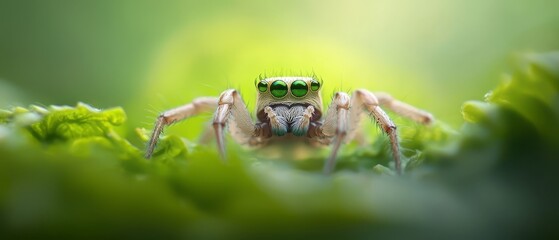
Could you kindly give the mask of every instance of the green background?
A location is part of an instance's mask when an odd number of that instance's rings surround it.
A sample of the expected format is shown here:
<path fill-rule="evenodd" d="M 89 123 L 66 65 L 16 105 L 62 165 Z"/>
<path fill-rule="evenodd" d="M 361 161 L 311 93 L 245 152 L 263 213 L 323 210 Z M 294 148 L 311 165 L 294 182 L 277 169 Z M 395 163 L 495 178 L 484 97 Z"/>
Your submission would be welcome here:
<path fill-rule="evenodd" d="M 558 195 L 555 190 L 559 136 L 559 53 L 537 54 L 559 49 L 559 1 L 528 1 L 304 1 L 0 1 L 0 110 L 0 131 L 0 235 L 9 238 L 52 238 L 239 239 L 273 237 L 280 239 L 306 238 L 335 239 L 405 238 L 426 239 L 521 239 L 557 236 L 556 224 Z M 378 131 L 370 131 L 372 139 L 381 136 L 365 148 L 347 144 L 341 152 L 336 172 L 328 178 L 319 172 L 329 149 L 317 152 L 305 161 L 269 161 L 229 143 L 230 164 L 223 164 L 217 156 L 214 143 L 204 147 L 193 144 L 209 114 L 169 127 L 152 161 L 142 159 L 145 132 L 134 134 L 135 128 L 151 128 L 157 113 L 201 96 L 216 96 L 226 88 L 238 88 L 252 110 L 255 98 L 254 79 L 261 75 L 284 75 L 317 73 L 324 81 L 323 95 L 327 103 L 334 92 L 361 88 L 388 92 L 400 99 L 433 113 L 439 121 L 429 129 L 393 115 L 399 128 L 406 175 L 394 177 L 387 142 Z M 74 108 L 11 108 L 30 104 L 75 106 L 78 100 L 106 110 L 101 112 L 81 104 Z"/>
<path fill-rule="evenodd" d="M 559 48 L 559 2 L 542 0 L 529 1 L 449 1 L 439 0 L 417 1 L 282 1 L 132 1 L 128 0 L 116 1 L 4 1 L 0 2 L 0 74 L 2 94 L 0 105 L 4 107 L 33 103 L 74 105 L 78 100 L 100 107 L 124 106 L 130 117 L 131 124 L 149 128 L 156 113 L 186 102 L 199 95 L 217 95 L 229 86 L 242 90 L 250 108 L 254 107 L 253 80 L 259 75 L 315 73 L 326 81 L 324 96 L 328 100 L 334 90 L 349 90 L 362 87 L 377 91 L 386 91 L 401 99 L 431 111 L 438 118 L 457 126 L 461 125 L 460 106 L 465 100 L 480 98 L 497 83 L 508 61 L 519 54 L 551 50 Z M 185 134 L 186 130 L 180 127 L 176 131 Z"/>

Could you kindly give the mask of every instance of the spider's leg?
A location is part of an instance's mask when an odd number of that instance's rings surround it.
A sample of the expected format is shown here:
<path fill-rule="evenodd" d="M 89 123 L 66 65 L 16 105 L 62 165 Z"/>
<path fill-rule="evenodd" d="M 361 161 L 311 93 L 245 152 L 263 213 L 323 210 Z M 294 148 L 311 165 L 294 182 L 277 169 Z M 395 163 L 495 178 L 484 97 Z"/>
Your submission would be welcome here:
<path fill-rule="evenodd" d="M 228 123 L 231 135 L 236 141 L 242 144 L 247 144 L 252 140 L 255 134 L 256 127 L 239 93 L 233 89 L 224 91 L 220 96 L 217 109 L 214 116 L 213 122 L 219 153 L 224 161 L 226 158 L 224 130 Z"/>
<path fill-rule="evenodd" d="M 402 172 L 398 138 L 395 124 L 391 120 L 385 112 L 381 109 L 379 105 L 379 101 L 374 94 L 367 90 L 361 89 L 355 91 L 352 97 L 352 106 L 353 110 L 361 112 L 364 110 L 368 111 L 389 137 L 391 145 L 392 153 L 394 159 L 396 171 L 399 175 Z"/>
<path fill-rule="evenodd" d="M 149 159 L 152 155 L 160 135 L 164 127 L 171 124 L 185 119 L 192 116 L 215 109 L 218 103 L 218 99 L 214 97 L 201 97 L 194 99 L 191 103 L 166 111 L 159 115 L 156 121 L 155 126 L 148 143 L 147 148 L 145 155 L 145 158 Z"/>
<path fill-rule="evenodd" d="M 378 101 L 381 106 L 386 107 L 392 111 L 400 115 L 411 119 L 417 122 L 424 124 L 431 124 L 434 120 L 433 116 L 429 113 L 403 102 L 399 101 L 395 99 L 390 95 L 386 93 L 379 92 L 374 93 Z M 365 90 L 361 90 L 364 91 L 369 91 Z"/>
<path fill-rule="evenodd" d="M 210 143 L 214 138 L 215 136 L 212 122 L 209 122 L 204 125 L 202 132 L 199 137 L 197 142 L 201 145 L 206 145 Z"/>
<path fill-rule="evenodd" d="M 332 145 L 332 149 L 330 154 L 324 166 L 323 170 L 325 174 L 331 173 L 335 166 L 337 154 L 341 144 L 347 135 L 349 126 L 348 125 L 349 119 L 350 97 L 345 93 L 341 92 L 337 92 L 334 96 L 333 100 L 331 104 L 328 109 L 324 122 L 321 128 L 322 134 L 329 137 L 333 138 Z"/>

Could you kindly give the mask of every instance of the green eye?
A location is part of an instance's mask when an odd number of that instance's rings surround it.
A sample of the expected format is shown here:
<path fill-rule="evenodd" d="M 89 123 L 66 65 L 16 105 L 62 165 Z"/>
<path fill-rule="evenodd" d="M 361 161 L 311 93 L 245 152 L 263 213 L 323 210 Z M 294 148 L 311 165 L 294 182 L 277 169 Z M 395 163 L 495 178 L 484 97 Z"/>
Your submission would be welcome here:
<path fill-rule="evenodd" d="M 285 96 L 286 95 L 288 91 L 287 89 L 287 85 L 284 81 L 280 80 L 277 80 L 273 82 L 270 87 L 270 91 L 273 96 L 277 98 L 281 98 Z"/>
<path fill-rule="evenodd" d="M 257 86 L 258 90 L 261 92 L 266 92 L 267 90 L 267 82 L 265 81 L 260 81 Z"/>
<path fill-rule="evenodd" d="M 308 91 L 308 87 L 305 81 L 301 80 L 297 80 L 291 83 L 291 93 L 296 97 L 302 97 L 306 95 Z"/>
<path fill-rule="evenodd" d="M 320 83 L 317 81 L 316 80 L 312 80 L 311 83 L 311 90 L 316 91 L 320 88 Z"/>

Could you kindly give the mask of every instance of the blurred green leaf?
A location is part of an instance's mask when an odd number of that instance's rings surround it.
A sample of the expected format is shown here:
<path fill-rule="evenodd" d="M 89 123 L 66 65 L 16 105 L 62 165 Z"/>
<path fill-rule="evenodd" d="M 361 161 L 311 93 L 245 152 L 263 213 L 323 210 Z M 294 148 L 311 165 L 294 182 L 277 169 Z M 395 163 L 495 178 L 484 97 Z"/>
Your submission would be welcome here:
<path fill-rule="evenodd" d="M 30 125 L 31 130 L 35 136 L 42 140 L 55 140 L 57 139 L 68 140 L 86 137 L 99 136 L 103 136 L 109 134 L 113 126 L 120 125 L 124 123 L 126 116 L 122 108 L 117 108 L 101 111 L 80 102 L 76 107 L 66 107 L 52 106 L 49 110 L 45 110 L 40 112 L 36 111 L 37 107 L 31 108 L 44 116 L 40 122 Z"/>

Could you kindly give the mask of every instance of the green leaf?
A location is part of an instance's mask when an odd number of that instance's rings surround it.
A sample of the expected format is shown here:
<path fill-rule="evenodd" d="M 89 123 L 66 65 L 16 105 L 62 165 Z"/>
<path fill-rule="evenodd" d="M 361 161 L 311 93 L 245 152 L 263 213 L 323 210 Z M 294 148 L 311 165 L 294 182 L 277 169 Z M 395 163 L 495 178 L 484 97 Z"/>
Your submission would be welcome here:
<path fill-rule="evenodd" d="M 520 116 L 536 128 L 535 133 L 531 134 L 538 139 L 540 135 L 552 144 L 559 144 L 559 138 L 559 89 L 559 52 L 552 53 L 537 55 L 530 55 L 518 62 L 519 66 L 513 74 L 507 76 L 497 88 L 486 95 L 486 101 L 488 104 L 472 102 L 466 103 L 463 107 L 464 119 L 471 123 L 476 123 L 483 118 L 486 124 L 502 125 L 511 120 L 496 115 L 503 111 L 511 111 Z M 523 126 L 509 126 L 517 129 L 503 129 L 502 134 L 508 134 L 519 130 Z"/>
<path fill-rule="evenodd" d="M 85 137 L 102 136 L 109 134 L 114 126 L 123 124 L 126 118 L 124 111 L 120 108 L 116 108 L 105 110 L 101 110 L 93 108 L 80 102 L 76 107 L 56 106 L 49 107 L 48 113 L 44 114 L 42 120 L 31 125 L 30 128 L 34 136 L 44 141 L 57 140 L 67 140 L 81 138 Z"/>

